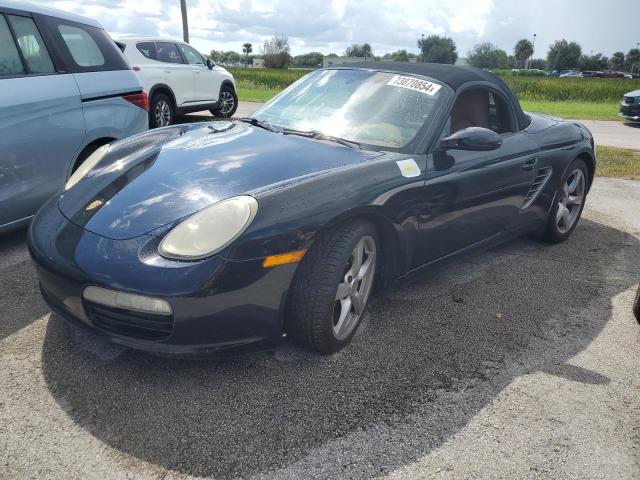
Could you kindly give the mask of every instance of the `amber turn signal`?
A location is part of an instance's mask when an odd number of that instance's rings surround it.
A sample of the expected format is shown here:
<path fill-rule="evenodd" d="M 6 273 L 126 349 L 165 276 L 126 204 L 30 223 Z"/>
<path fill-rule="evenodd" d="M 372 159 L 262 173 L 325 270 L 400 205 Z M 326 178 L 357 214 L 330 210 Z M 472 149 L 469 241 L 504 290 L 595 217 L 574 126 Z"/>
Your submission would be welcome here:
<path fill-rule="evenodd" d="M 296 251 L 274 255 L 269 256 L 264 259 L 263 264 L 263 268 L 271 268 L 276 266 L 294 263 L 298 262 L 302 259 L 306 252 L 306 250 L 298 250 Z"/>

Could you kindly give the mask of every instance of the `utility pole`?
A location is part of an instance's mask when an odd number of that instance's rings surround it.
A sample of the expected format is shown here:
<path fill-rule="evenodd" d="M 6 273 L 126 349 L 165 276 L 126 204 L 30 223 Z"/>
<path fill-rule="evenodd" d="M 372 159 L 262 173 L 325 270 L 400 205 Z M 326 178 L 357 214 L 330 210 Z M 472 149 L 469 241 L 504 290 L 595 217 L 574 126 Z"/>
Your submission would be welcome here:
<path fill-rule="evenodd" d="M 188 20 L 187 15 L 187 11 L 186 0 L 180 0 L 182 17 L 183 31 L 183 39 L 185 43 L 189 43 Z"/>
<path fill-rule="evenodd" d="M 535 47 L 536 35 L 534 32 L 533 37 L 532 48 L 532 52 L 530 57 L 529 59 L 528 68 L 526 69 L 530 69 L 531 60 L 532 60 L 535 51 Z"/>
<path fill-rule="evenodd" d="M 422 33 L 421 36 L 421 46 L 420 44 L 421 50 L 420 59 L 421 63 L 424 63 L 424 33 Z"/>

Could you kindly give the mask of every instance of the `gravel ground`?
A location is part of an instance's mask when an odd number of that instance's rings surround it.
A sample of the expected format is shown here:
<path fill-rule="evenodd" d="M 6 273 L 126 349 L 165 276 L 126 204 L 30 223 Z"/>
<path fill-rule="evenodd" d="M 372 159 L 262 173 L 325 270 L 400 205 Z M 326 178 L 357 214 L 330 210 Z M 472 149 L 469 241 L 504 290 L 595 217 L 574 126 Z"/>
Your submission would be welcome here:
<path fill-rule="evenodd" d="M 640 182 L 597 179 L 580 225 L 566 244 L 549 246 L 524 238 L 415 279 L 375 298 L 362 332 L 344 353 L 322 358 L 288 345 L 275 352 L 232 358 L 173 361 L 131 352 L 64 325 L 41 301 L 22 232 L 0 240 L 0 478 L 76 479 L 213 477 L 218 478 L 449 478 L 640 478 L 640 328 L 631 315 L 631 304 L 640 273 Z"/>

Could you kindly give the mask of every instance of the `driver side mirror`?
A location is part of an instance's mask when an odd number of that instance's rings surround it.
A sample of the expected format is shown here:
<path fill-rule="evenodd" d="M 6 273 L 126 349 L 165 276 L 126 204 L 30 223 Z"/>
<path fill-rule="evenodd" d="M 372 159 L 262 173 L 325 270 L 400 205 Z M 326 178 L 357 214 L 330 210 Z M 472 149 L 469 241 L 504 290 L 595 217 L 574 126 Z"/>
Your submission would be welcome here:
<path fill-rule="evenodd" d="M 503 142 L 502 137 L 497 133 L 490 129 L 479 127 L 469 127 L 458 131 L 442 139 L 440 145 L 442 149 L 447 150 L 489 151 L 499 148 Z"/>
<path fill-rule="evenodd" d="M 207 59 L 206 61 L 206 65 L 211 71 L 215 66 L 215 62 L 211 59 Z"/>

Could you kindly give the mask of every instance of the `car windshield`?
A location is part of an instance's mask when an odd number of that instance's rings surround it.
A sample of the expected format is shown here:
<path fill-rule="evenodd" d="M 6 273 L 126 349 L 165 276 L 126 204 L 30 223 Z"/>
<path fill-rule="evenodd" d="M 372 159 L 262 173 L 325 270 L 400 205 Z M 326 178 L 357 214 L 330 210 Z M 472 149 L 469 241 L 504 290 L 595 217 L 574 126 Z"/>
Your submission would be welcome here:
<path fill-rule="evenodd" d="M 441 85 L 425 78 L 382 72 L 353 69 L 317 70 L 300 79 L 272 101 L 253 114 L 252 117 L 285 130 L 320 134 L 376 147 L 401 150 L 411 142 L 435 111 L 435 107 L 442 95 Z"/>

